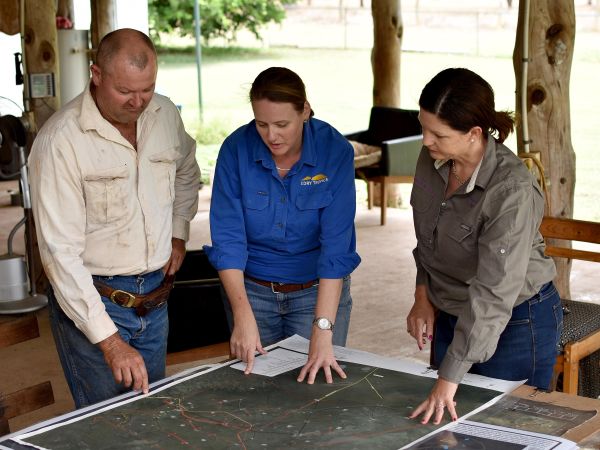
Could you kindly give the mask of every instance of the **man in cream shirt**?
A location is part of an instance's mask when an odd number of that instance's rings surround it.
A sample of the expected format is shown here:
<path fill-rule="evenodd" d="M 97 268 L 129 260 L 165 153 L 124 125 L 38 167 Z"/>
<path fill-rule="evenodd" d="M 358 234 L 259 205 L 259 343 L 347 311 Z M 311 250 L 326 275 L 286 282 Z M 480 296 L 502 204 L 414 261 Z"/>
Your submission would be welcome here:
<path fill-rule="evenodd" d="M 50 320 L 62 365 L 77 408 L 115 396 L 130 388 L 148 393 L 148 383 L 164 377 L 168 322 L 166 303 L 171 280 L 183 261 L 190 222 L 197 210 L 200 173 L 195 158 L 195 141 L 186 133 L 175 105 L 166 98 L 154 93 L 157 69 L 156 50 L 147 35 L 132 29 L 121 29 L 108 34 L 99 45 L 95 64 L 91 68 L 91 81 L 83 93 L 52 116 L 36 137 L 29 160 L 32 198 L 42 263 L 53 289 L 49 296 Z"/>

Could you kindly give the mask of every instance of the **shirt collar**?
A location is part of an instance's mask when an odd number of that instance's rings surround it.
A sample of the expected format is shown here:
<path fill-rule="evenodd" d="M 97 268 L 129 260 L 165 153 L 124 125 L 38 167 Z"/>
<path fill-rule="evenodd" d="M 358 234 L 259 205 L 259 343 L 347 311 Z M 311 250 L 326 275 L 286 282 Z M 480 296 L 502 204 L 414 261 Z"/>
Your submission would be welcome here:
<path fill-rule="evenodd" d="M 496 155 L 494 150 L 495 146 L 495 139 L 489 132 L 488 134 L 486 148 L 483 156 L 476 167 L 465 189 L 465 193 L 471 192 L 474 188 L 476 184 L 483 188 L 487 185 L 491 176 L 496 163 Z M 438 170 L 451 160 L 445 159 L 443 160 L 434 160 L 434 166 L 437 171 Z"/>
<path fill-rule="evenodd" d="M 91 86 L 91 79 L 87 84 L 83 94 L 79 119 L 80 126 L 83 131 L 96 130 L 102 136 L 107 139 L 120 141 L 121 135 L 113 125 L 102 116 L 92 96 L 90 88 Z M 157 112 L 161 107 L 155 100 L 153 96 L 148 105 L 138 119 L 138 125 L 147 119 L 155 117 Z"/>
<path fill-rule="evenodd" d="M 303 134 L 302 151 L 298 166 L 298 170 L 305 164 L 313 167 L 317 165 L 317 155 L 314 143 L 314 131 L 311 121 L 316 119 L 312 119 L 305 123 L 303 127 Z M 255 120 L 253 120 L 247 125 L 252 128 L 252 133 L 257 137 L 253 150 L 253 158 L 255 162 L 261 162 L 265 168 L 274 169 L 275 165 L 270 151 L 256 130 Z"/>

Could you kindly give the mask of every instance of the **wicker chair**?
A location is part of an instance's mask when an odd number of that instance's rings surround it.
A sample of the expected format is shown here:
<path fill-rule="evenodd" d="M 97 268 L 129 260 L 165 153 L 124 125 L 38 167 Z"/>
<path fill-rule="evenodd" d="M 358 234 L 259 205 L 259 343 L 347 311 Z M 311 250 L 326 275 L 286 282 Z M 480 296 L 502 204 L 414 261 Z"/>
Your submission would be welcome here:
<path fill-rule="evenodd" d="M 555 386 L 562 373 L 562 392 L 596 398 L 600 395 L 600 304 L 563 299 L 564 327 L 561 339 L 562 354 L 558 355 L 554 370 L 554 382 Z M 546 248 L 546 255 L 556 257 L 600 262 L 600 252 L 580 250 L 559 246 L 561 241 L 574 241 L 600 244 L 600 223 L 561 218 L 544 217 L 541 225 L 540 230 L 545 239 L 551 239 Z"/>
<path fill-rule="evenodd" d="M 375 106 L 371 109 L 368 129 L 345 135 L 348 140 L 353 144 L 356 153 L 357 148 L 354 143 L 364 144 L 381 150 L 376 160 L 366 165 L 357 165 L 355 159 L 355 178 L 367 181 L 368 208 L 372 209 L 374 183 L 380 183 L 381 225 L 386 223 L 387 183 L 412 183 L 416 164 L 422 145 L 421 127 L 418 118 L 418 111 L 389 107 Z M 375 154 L 364 155 L 370 157 Z"/>

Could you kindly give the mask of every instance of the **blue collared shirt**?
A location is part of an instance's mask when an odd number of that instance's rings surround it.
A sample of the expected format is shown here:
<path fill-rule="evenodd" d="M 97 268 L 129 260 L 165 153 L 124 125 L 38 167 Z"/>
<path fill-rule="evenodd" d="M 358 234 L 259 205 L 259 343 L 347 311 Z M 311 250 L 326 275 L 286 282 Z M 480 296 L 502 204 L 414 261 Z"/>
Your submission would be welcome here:
<path fill-rule="evenodd" d="M 217 270 L 238 269 L 255 278 L 276 282 L 298 283 L 321 278 L 339 279 L 348 275 L 360 264 L 360 258 L 356 252 L 356 238 L 354 224 L 356 201 L 352 147 L 342 135 L 327 123 L 313 118 L 304 124 L 302 151 L 301 157 L 284 178 L 280 178 L 269 150 L 260 137 L 253 121 L 235 131 L 224 141 L 218 156 L 211 200 L 210 219 L 212 246 L 204 246 L 211 263 Z"/>

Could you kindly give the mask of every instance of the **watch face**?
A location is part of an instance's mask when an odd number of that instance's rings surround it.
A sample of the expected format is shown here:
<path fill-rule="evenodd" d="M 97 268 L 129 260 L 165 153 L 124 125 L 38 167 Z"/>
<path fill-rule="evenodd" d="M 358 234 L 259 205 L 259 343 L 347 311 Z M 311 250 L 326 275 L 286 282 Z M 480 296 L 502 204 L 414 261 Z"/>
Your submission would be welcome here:
<path fill-rule="evenodd" d="M 321 329 L 330 329 L 331 327 L 331 322 L 326 318 L 319 318 L 317 322 L 317 326 Z"/>

